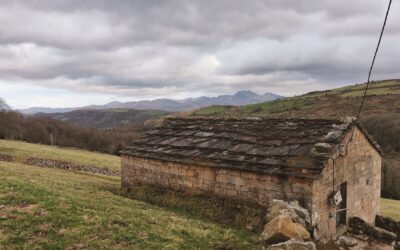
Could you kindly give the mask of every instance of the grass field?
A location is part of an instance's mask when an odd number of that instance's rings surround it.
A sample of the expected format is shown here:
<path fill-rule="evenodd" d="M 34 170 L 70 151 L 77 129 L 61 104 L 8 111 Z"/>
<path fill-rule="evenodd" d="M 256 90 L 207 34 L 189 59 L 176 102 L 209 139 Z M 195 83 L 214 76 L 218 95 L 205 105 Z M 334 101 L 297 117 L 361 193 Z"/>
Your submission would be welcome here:
<path fill-rule="evenodd" d="M 278 100 L 264 103 L 247 105 L 240 108 L 238 110 L 243 113 L 264 113 L 269 114 L 285 112 L 299 109 L 304 108 L 307 106 L 315 104 L 315 99 L 300 99 L 290 98 L 286 98 L 284 99 Z"/>
<path fill-rule="evenodd" d="M 73 249 L 73 247 L 84 247 L 90 249 L 227 249 L 231 247 L 238 249 L 258 249 L 257 236 L 249 233 L 228 228 L 171 210 L 155 206 L 142 202 L 125 198 L 118 195 L 120 184 L 119 178 L 101 176 L 70 172 L 59 170 L 30 167 L 19 164 L 0 163 L 0 248 L 9 249 Z"/>
<path fill-rule="evenodd" d="M 223 107 L 225 106 L 211 106 L 209 107 L 200 109 L 199 111 L 194 112 L 194 115 L 200 115 L 198 116 L 209 115 L 213 115 L 217 114 L 222 113 L 229 108 L 229 106 Z"/>
<path fill-rule="evenodd" d="M 54 147 L 45 145 L 32 144 L 19 141 L 0 140 L 0 154 L 9 154 L 13 156 L 18 162 L 23 163 L 27 158 L 32 157 L 36 157 L 56 160 L 60 160 L 72 162 L 79 164 L 88 165 L 95 165 L 99 167 L 103 167 L 115 170 L 120 170 L 120 157 L 99 153 L 80 150 L 79 149 Z"/>
<path fill-rule="evenodd" d="M 382 215 L 393 218 L 394 219 L 398 221 L 400 221 L 400 201 L 396 200 L 385 199 L 381 199 L 381 211 Z"/>

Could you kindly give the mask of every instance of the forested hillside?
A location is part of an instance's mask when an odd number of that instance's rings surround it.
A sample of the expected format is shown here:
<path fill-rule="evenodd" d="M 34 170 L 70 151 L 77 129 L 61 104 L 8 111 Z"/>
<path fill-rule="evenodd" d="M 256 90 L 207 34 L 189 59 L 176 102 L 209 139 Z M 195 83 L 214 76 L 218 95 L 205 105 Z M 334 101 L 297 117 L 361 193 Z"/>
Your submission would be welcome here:
<path fill-rule="evenodd" d="M 70 112 L 60 113 L 39 113 L 34 116 L 39 117 L 51 117 L 58 120 L 64 121 L 81 126 L 86 127 L 92 127 L 104 129 L 115 128 L 128 125 L 143 125 L 144 122 L 150 119 L 158 118 L 169 114 L 170 113 L 165 111 L 159 110 L 145 110 L 125 109 L 107 109 L 101 110 L 89 109 L 75 110 Z"/>
<path fill-rule="evenodd" d="M 75 147 L 95 151 L 117 154 L 119 150 L 127 145 L 136 137 L 141 135 L 144 128 L 144 125 L 134 125 L 116 129 L 102 130 L 91 128 L 87 128 L 56 120 L 52 118 L 44 117 L 34 117 L 24 116 L 19 113 L 12 111 L 0 111 L 0 139 L 22 140 L 27 142 L 44 144 L 71 147 Z"/>

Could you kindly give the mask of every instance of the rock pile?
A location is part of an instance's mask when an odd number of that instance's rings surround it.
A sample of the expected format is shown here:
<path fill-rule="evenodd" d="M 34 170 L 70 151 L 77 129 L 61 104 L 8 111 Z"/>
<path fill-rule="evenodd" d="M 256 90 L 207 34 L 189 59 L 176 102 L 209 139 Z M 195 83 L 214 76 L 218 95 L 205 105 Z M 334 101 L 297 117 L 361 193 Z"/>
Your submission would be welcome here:
<path fill-rule="evenodd" d="M 310 234 L 307 228 L 310 229 L 311 223 L 310 214 L 307 209 L 301 207 L 297 201 L 290 202 L 290 203 L 280 200 L 273 200 L 272 204 L 269 209 L 266 218 L 267 223 L 262 234 L 262 240 L 267 250 L 288 250 L 293 249 L 306 250 L 310 249 L 312 250 L 316 249 L 316 245 L 312 242 Z"/>
<path fill-rule="evenodd" d="M 106 168 L 94 166 L 95 165 L 80 165 L 75 163 L 63 161 L 54 160 L 38 158 L 36 157 L 31 157 L 24 162 L 24 164 L 29 165 L 41 167 L 52 168 L 53 168 L 76 171 L 81 171 L 99 174 L 102 174 L 112 176 L 119 176 L 120 172 Z"/>
<path fill-rule="evenodd" d="M 266 216 L 266 223 L 261 238 L 264 246 L 263 250 L 317 250 L 316 242 L 321 249 L 358 250 L 367 249 L 392 250 L 400 250 L 400 223 L 389 218 L 380 216 L 376 216 L 376 226 L 369 224 L 360 218 L 356 217 L 349 218 L 348 229 L 344 235 L 339 235 L 327 242 L 321 242 L 314 234 L 312 238 L 309 232 L 313 232 L 314 228 L 312 224 L 309 211 L 299 205 L 298 201 L 287 202 L 280 200 L 273 200 Z"/>
<path fill-rule="evenodd" d="M 5 154 L 0 154 L 0 161 L 7 162 L 15 162 L 15 158 L 14 160 L 13 156 Z"/>
<path fill-rule="evenodd" d="M 312 242 L 308 242 L 293 240 L 294 239 L 281 243 L 276 244 L 271 246 L 266 249 L 271 250 L 305 250 L 314 249 L 316 250 L 316 247 L 314 243 Z"/>
<path fill-rule="evenodd" d="M 396 234 L 385 229 L 378 227 L 376 227 L 367 223 L 363 220 L 357 217 L 353 217 L 349 219 L 349 232 L 354 235 L 361 235 L 366 236 L 375 240 L 386 243 L 386 244 L 393 245 L 396 240 L 397 236 Z"/>
<path fill-rule="evenodd" d="M 334 249 L 345 250 L 379 249 L 380 250 L 400 250 L 398 243 L 396 244 L 398 237 L 400 227 L 400 223 L 388 218 L 380 216 L 376 216 L 376 226 L 367 223 L 362 219 L 357 217 L 353 217 L 349 219 L 349 226 L 348 230 L 344 235 L 337 237 L 334 241 Z"/>

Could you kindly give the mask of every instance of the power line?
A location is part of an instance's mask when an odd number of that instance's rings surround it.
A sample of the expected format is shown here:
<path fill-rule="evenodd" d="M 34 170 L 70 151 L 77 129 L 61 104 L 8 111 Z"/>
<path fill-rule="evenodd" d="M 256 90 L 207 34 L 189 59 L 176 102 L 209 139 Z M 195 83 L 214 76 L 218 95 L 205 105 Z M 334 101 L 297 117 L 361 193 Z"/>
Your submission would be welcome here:
<path fill-rule="evenodd" d="M 372 70 L 374 66 L 377 55 L 383 35 L 388 17 L 389 14 L 392 1 L 393 0 L 389 0 L 389 2 L 385 17 L 383 25 L 381 31 L 377 46 L 375 50 L 374 56 L 369 70 L 368 79 L 364 92 L 364 93 L 360 107 L 356 117 L 356 121 L 358 121 L 359 118 L 365 101 L 367 92 L 368 90 L 371 76 Z"/>

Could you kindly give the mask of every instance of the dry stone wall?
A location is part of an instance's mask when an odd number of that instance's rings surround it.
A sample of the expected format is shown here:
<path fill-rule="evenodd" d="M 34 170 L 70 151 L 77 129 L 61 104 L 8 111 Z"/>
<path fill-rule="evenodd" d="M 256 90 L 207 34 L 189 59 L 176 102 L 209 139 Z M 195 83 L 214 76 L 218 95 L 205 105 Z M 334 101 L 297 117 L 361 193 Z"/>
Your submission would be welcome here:
<path fill-rule="evenodd" d="M 15 160 L 13 156 L 6 154 L 0 154 L 0 161 L 7 162 L 15 162 Z"/>
<path fill-rule="evenodd" d="M 123 155 L 121 172 L 122 180 L 122 190 L 125 190 L 131 186 L 140 185 L 149 185 L 161 187 L 183 192 L 193 195 L 200 194 L 214 194 L 221 197 L 240 199 L 245 201 L 256 202 L 263 206 L 267 207 L 272 199 L 294 200 L 298 200 L 310 208 L 311 205 L 312 181 L 310 180 L 293 177 L 283 177 L 264 175 L 251 172 L 202 166 L 191 165 L 145 158 Z"/>
<path fill-rule="evenodd" d="M 99 167 L 92 165 L 81 165 L 70 162 L 64 161 L 60 161 L 48 159 L 44 159 L 35 157 L 30 157 L 32 158 L 27 159 L 24 164 L 29 165 L 37 166 L 39 167 L 54 168 L 67 170 L 78 171 L 82 171 L 87 172 L 107 175 L 112 176 L 119 176 L 121 172 L 105 168 Z"/>

